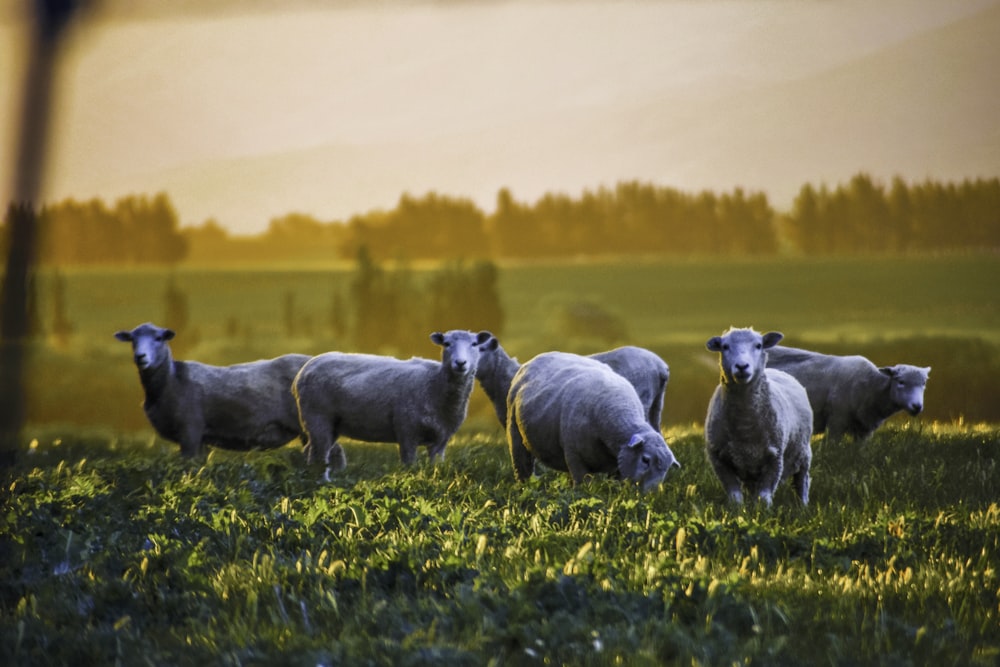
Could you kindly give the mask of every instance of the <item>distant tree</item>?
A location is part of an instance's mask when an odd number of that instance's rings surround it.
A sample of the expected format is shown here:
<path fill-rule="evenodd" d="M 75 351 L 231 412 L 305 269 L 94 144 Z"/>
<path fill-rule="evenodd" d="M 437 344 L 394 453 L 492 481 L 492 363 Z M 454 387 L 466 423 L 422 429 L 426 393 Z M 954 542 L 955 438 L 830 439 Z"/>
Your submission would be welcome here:
<path fill-rule="evenodd" d="M 492 242 L 492 246 L 496 257 L 505 258 L 524 258 L 542 256 L 547 249 L 539 247 L 536 218 L 531 210 L 515 201 L 509 189 L 503 188 L 498 192 L 495 213 L 487 220 L 487 229 Z"/>
<path fill-rule="evenodd" d="M 175 352 L 180 353 L 192 348 L 198 343 L 199 333 L 196 329 L 189 329 L 190 312 L 187 294 L 177 286 L 174 276 L 170 275 L 163 295 L 164 303 L 164 326 L 174 330 L 179 335 L 171 344 Z"/>
<path fill-rule="evenodd" d="M 439 330 L 457 329 L 488 330 L 497 335 L 503 333 L 504 315 L 499 293 L 497 265 L 487 261 L 478 262 L 468 267 L 461 261 L 447 263 L 429 278 L 423 301 L 428 304 L 429 317 L 428 328 Z"/>
<path fill-rule="evenodd" d="M 61 272 L 55 270 L 52 280 L 52 334 L 57 345 L 63 347 L 67 346 L 74 328 L 67 315 L 66 288 L 65 278 Z"/>

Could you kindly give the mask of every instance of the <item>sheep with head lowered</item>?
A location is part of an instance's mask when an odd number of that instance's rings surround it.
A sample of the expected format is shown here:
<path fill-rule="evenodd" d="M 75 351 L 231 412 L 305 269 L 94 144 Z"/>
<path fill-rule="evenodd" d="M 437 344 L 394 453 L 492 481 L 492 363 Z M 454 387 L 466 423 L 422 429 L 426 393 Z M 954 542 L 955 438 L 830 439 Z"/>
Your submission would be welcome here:
<path fill-rule="evenodd" d="M 606 473 L 637 482 L 643 491 L 651 491 L 661 483 L 672 466 L 681 467 L 658 430 L 652 427 L 635 390 L 628 381 L 597 360 L 577 355 L 559 352 L 549 352 L 537 356 L 520 367 L 513 377 L 507 399 L 507 437 L 516 477 L 522 482 L 531 475 L 535 458 L 551 468 L 569 472 L 575 485 L 581 483 L 587 474 Z"/>
<path fill-rule="evenodd" d="M 337 439 L 341 436 L 372 442 L 395 442 L 399 444 L 401 460 L 406 465 L 415 463 L 418 445 L 427 445 L 430 460 L 443 458 L 446 444 L 465 419 L 481 348 L 494 339 L 491 333 L 454 330 L 445 333 L 433 333 L 430 340 L 443 348 L 441 361 L 418 358 L 403 360 L 379 355 L 331 352 L 318 355 L 305 364 L 292 383 L 302 429 L 306 436 L 306 454 L 310 463 L 321 457 L 328 467 L 325 475 L 346 468 L 346 456 Z"/>
<path fill-rule="evenodd" d="M 301 435 L 297 411 L 291 391 L 291 381 L 310 356 L 302 354 L 287 354 L 276 358 L 226 366 L 215 366 L 193 361 L 174 361 L 169 344 L 176 332 L 145 322 L 130 331 L 121 330 L 114 334 L 118 340 L 131 343 L 134 359 L 145 394 L 143 409 L 151 425 L 161 437 L 179 444 L 183 455 L 194 456 L 207 444 L 234 450 L 278 448 Z"/>
<path fill-rule="evenodd" d="M 625 346 L 588 356 L 605 364 L 632 384 L 643 405 L 643 410 L 649 424 L 655 429 L 660 430 L 665 389 L 669 378 L 669 367 L 661 358 L 651 351 L 636 346 Z M 490 400 L 501 425 L 506 426 L 507 406 L 507 396 L 514 376 L 520 366 L 519 362 L 505 351 L 495 338 L 489 345 L 483 348 L 476 374 L 477 379 Z"/>
<path fill-rule="evenodd" d="M 791 478 L 797 493 L 804 505 L 808 503 L 810 481 L 812 413 L 806 392 L 800 383 L 787 373 L 767 367 L 767 350 L 774 347 L 783 337 L 781 333 L 771 332 L 762 335 L 751 328 L 730 329 L 722 335 L 710 338 L 706 345 L 709 350 L 720 354 L 721 381 L 710 400 L 705 427 L 708 459 L 733 502 L 742 503 L 744 489 L 769 505 L 780 481 L 787 477 Z"/>
<path fill-rule="evenodd" d="M 855 355 L 848 356 L 832 355 L 778 345 L 769 352 L 768 366 L 788 373 L 797 379 L 806 389 L 814 415 L 813 434 L 827 433 L 830 440 L 838 440 L 848 435 L 857 440 L 865 440 L 887 419 L 903 409 L 912 416 L 920 415 L 924 406 L 924 392 L 931 368 L 903 364 L 879 367 L 864 357 Z"/>

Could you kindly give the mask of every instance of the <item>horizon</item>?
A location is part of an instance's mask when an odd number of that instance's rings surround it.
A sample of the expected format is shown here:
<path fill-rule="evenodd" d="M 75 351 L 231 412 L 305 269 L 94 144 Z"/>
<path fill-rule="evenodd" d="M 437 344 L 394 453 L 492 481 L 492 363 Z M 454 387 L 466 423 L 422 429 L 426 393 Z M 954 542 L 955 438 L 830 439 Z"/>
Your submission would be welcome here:
<path fill-rule="evenodd" d="M 699 3 L 673 0 L 624 6 L 610 3 L 381 3 L 376 6 L 347 2 L 328 10 L 300 1 L 291 12 L 266 6 L 236 13 L 224 2 L 196 15 L 143 15 L 153 4 L 76 25 L 61 72 L 45 202 L 167 192 L 187 228 L 213 219 L 235 236 L 261 234 L 273 218 L 297 212 L 328 222 L 395 206 L 401 196 L 429 193 L 471 200 L 487 214 L 504 187 L 519 201 L 532 202 L 548 192 L 570 195 L 635 180 L 685 191 L 763 191 L 774 208 L 787 209 L 803 184 L 836 185 L 863 171 L 884 184 L 897 176 L 909 182 L 990 178 L 1000 174 L 1000 90 L 991 80 L 1000 60 L 990 36 L 1000 36 L 1000 1 L 878 3 Z M 0 58 L 0 76 L 13 78 L 21 57 Z M 7 85 L 0 95 L 0 109 L 11 110 L 19 87 Z M 7 165 L 14 131 L 8 119 L 0 149 Z M 0 32 L 14 34 L 10 21 Z"/>

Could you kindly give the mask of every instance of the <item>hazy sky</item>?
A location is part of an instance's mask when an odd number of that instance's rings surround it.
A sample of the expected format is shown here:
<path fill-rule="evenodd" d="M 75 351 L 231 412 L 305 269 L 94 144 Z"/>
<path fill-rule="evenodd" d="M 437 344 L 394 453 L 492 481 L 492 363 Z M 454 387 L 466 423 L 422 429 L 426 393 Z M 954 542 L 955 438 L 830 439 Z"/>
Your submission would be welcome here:
<path fill-rule="evenodd" d="M 213 217 L 240 233 L 262 230 L 272 217 L 299 210 L 327 220 L 394 205 L 402 191 L 469 196 L 490 211 L 498 188 L 510 187 L 516 198 L 531 201 L 549 189 L 571 193 L 633 178 L 686 189 L 764 188 L 777 206 L 787 206 L 803 182 L 843 182 L 860 169 L 886 180 L 897 174 L 912 179 L 1000 176 L 999 0 L 828 0 L 755 0 L 608 2 L 253 2 L 185 3 L 199 11 L 179 10 L 180 2 L 111 4 L 108 15 L 79 25 L 67 50 L 61 75 L 47 197 L 114 198 L 133 192 L 169 191 L 185 225 Z M 1 165 L 8 171 L 20 58 L 17 23 L 9 17 L 0 31 L 0 111 L 4 119 Z"/>

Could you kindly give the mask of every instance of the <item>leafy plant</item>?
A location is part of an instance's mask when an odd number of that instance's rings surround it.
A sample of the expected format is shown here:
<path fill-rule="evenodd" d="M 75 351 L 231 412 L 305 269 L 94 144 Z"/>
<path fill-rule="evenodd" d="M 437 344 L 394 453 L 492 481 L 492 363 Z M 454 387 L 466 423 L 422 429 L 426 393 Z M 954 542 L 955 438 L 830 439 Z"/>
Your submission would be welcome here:
<path fill-rule="evenodd" d="M 670 475 L 661 491 L 647 495 L 620 481 L 598 478 L 573 488 L 564 474 L 549 472 L 522 484 L 515 482 L 500 434 L 461 432 L 443 464 L 401 469 L 394 447 L 347 442 L 350 467 L 328 484 L 319 483 L 320 470 L 307 467 L 299 447 L 245 454 L 213 451 L 200 461 L 181 460 L 168 442 L 43 433 L 6 480 L 0 512 L 0 659 L 5 664 L 393 664 L 783 664 L 993 664 L 1000 654 L 998 436 L 996 427 L 934 427 L 882 430 L 866 445 L 814 443 L 813 503 L 801 509 L 788 488 L 780 487 L 774 507 L 729 505 L 703 454 L 703 438 L 697 430 L 673 430 L 666 435 L 685 468 Z"/>

